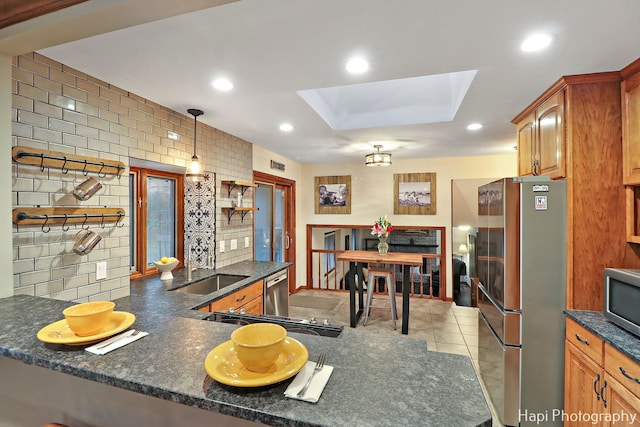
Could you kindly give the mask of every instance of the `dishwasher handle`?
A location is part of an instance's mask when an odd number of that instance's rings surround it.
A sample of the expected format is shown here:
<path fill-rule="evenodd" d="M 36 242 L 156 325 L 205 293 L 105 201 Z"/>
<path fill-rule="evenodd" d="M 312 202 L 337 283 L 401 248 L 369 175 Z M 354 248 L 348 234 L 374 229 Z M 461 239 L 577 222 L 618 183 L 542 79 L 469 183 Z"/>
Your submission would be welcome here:
<path fill-rule="evenodd" d="M 277 276 L 273 276 L 273 277 L 267 279 L 266 284 L 267 288 L 271 287 L 287 279 L 287 274 L 285 273 Z"/>

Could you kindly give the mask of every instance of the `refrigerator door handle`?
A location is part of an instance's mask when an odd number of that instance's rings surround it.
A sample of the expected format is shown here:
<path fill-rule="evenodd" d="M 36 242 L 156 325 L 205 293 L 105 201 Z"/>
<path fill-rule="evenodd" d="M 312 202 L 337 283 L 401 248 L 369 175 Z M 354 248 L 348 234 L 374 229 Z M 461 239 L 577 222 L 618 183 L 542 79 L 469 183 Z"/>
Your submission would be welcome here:
<path fill-rule="evenodd" d="M 520 314 L 522 310 L 515 310 L 505 309 L 489 292 L 484 286 L 482 283 L 478 283 L 478 288 L 486 298 L 487 299 L 496 307 L 501 311 L 507 313 L 515 313 Z"/>

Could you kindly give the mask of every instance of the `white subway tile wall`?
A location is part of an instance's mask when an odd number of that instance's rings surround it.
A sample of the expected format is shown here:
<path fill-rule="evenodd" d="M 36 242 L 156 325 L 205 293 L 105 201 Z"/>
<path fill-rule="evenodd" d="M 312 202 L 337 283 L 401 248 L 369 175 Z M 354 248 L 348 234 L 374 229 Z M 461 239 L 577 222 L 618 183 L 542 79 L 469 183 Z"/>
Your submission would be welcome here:
<path fill-rule="evenodd" d="M 36 53 L 13 57 L 12 106 L 12 146 L 22 146 L 123 162 L 128 167 L 130 157 L 185 167 L 193 154 L 193 117 L 186 112 L 177 112 Z M 73 188 L 85 179 L 81 172 L 70 171 L 64 175 L 61 170 L 13 163 L 13 207 L 98 207 L 123 208 L 127 214 L 122 228 L 94 223 L 90 228 L 102 235 L 102 242 L 87 256 L 79 256 L 72 251 L 73 237 L 81 227 L 72 226 L 65 232 L 60 225 L 53 225 L 47 234 L 39 226 L 13 225 L 13 245 L 14 293 L 40 296 L 79 302 L 104 299 L 110 300 L 129 295 L 129 189 L 127 169 L 120 179 L 110 176 L 100 179 L 104 187 L 88 201 L 81 202 L 71 195 Z M 197 138 L 198 153 L 204 169 L 216 172 L 217 198 L 226 197 L 226 189 L 219 184 L 223 180 L 252 181 L 252 144 L 246 141 L 199 122 Z M 234 215 L 230 223 L 218 207 L 216 214 L 216 240 L 243 239 L 252 235 L 253 216 L 249 213 L 242 222 L 241 215 Z M 216 268 L 253 258 L 253 248 L 239 245 L 237 250 L 216 253 Z M 97 281 L 95 277 L 95 266 L 98 261 L 107 261 L 107 279 Z M 178 141 L 168 138 L 168 130 L 181 135 Z M 245 198 L 253 199 L 251 190 L 247 190 Z"/>

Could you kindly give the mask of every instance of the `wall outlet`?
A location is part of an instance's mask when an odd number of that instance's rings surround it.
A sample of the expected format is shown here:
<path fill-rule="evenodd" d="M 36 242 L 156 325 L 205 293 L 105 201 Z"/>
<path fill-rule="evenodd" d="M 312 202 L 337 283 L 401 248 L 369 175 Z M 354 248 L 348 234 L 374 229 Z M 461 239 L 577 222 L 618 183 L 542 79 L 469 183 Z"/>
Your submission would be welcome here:
<path fill-rule="evenodd" d="M 245 237 L 245 248 L 249 247 L 250 245 L 250 239 L 249 237 Z"/>
<path fill-rule="evenodd" d="M 225 240 L 224 242 L 223 240 L 219 242 L 220 252 L 223 253 L 225 252 Z"/>
<path fill-rule="evenodd" d="M 230 249 L 232 250 L 236 250 L 237 248 L 237 239 L 233 239 L 231 240 Z"/>
<path fill-rule="evenodd" d="M 96 280 L 106 279 L 107 277 L 107 265 L 106 261 L 96 262 Z"/>

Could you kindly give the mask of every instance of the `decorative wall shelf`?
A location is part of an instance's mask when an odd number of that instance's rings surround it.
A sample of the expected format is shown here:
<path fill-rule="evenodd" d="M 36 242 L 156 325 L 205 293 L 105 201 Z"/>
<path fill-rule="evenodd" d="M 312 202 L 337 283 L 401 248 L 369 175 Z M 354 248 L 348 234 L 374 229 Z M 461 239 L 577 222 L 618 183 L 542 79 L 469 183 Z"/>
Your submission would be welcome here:
<path fill-rule="evenodd" d="M 247 188 L 253 188 L 257 187 L 257 184 L 253 183 L 236 181 L 234 180 L 224 180 L 220 182 L 222 183 L 220 184 L 225 185 L 228 187 L 228 196 L 230 199 L 232 190 L 237 187 L 239 188 L 243 195 Z"/>
<path fill-rule="evenodd" d="M 241 219 L 243 223 L 244 219 L 248 212 L 252 211 L 256 211 L 259 209 L 255 207 L 236 207 L 234 208 L 224 207 L 220 209 L 227 214 L 228 224 L 230 224 L 232 216 L 237 212 L 241 212 Z"/>
<path fill-rule="evenodd" d="M 96 158 L 57 152 L 45 150 L 41 150 L 28 147 L 14 146 L 12 149 L 12 157 L 14 162 L 23 164 L 39 166 L 42 172 L 45 167 L 60 169 L 65 174 L 70 170 L 82 171 L 85 176 L 90 172 L 97 173 L 99 177 L 104 177 L 109 174 L 119 177 L 127 167 L 122 162 L 103 160 Z"/>
<path fill-rule="evenodd" d="M 51 224 L 62 224 L 63 231 L 67 230 L 69 225 L 74 224 L 99 223 L 103 227 L 110 222 L 114 222 L 114 225 L 123 226 L 124 224 L 118 225 L 125 216 L 125 209 L 117 208 L 85 208 L 63 207 L 30 208 L 18 207 L 13 210 L 13 223 L 20 225 L 42 225 L 43 232 L 48 232 Z"/>

